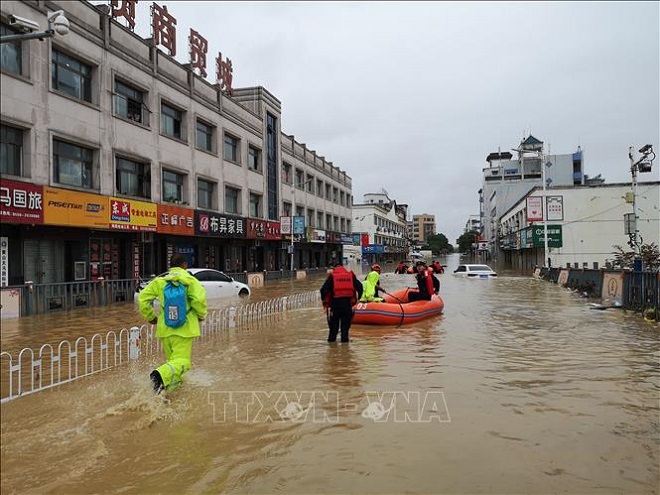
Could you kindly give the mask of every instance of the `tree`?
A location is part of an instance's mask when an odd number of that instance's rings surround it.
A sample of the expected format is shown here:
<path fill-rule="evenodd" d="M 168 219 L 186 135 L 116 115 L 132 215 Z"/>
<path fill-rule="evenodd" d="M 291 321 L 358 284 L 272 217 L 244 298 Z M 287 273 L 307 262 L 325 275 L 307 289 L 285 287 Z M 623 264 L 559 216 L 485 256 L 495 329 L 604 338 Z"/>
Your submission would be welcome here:
<path fill-rule="evenodd" d="M 640 249 L 640 253 L 643 264 L 646 271 L 660 271 L 660 250 L 657 244 L 652 243 L 650 244 L 643 244 Z M 615 268 L 633 268 L 635 256 L 635 251 L 626 251 L 621 245 L 615 245 L 612 247 L 616 250 L 612 253 L 614 257 L 613 263 Z"/>
<path fill-rule="evenodd" d="M 472 244 L 477 243 L 477 236 L 480 235 L 478 231 L 472 231 L 463 234 L 457 239 L 459 252 L 463 253 L 467 252 L 472 248 Z"/>
<path fill-rule="evenodd" d="M 454 248 L 449 242 L 447 238 L 444 234 L 441 233 L 437 234 L 429 235 L 426 240 L 426 247 L 431 250 L 434 254 L 447 254 L 453 252 Z"/>

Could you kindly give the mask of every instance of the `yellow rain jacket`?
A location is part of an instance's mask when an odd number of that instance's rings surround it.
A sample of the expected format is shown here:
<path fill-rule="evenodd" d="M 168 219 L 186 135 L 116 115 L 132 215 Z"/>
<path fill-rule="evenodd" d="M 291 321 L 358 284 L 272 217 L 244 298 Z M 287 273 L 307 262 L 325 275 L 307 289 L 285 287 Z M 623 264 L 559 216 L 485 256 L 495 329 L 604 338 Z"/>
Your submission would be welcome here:
<path fill-rule="evenodd" d="M 163 338 L 171 336 L 186 337 L 191 338 L 200 336 L 199 320 L 205 318 L 207 313 L 207 305 L 205 289 L 196 278 L 180 267 L 173 267 L 165 277 L 155 277 L 139 294 L 139 310 L 142 316 L 148 321 L 153 320 L 156 316 L 152 303 L 155 298 L 159 300 L 161 309 L 163 307 L 164 289 L 167 281 L 174 280 L 186 286 L 187 300 L 187 313 L 186 322 L 183 326 L 176 328 L 167 327 L 162 316 L 157 319 L 156 338 Z"/>
<path fill-rule="evenodd" d="M 379 281 L 379 273 L 374 270 L 369 273 L 363 283 L 363 293 L 360 299 L 361 302 L 381 302 L 384 300 L 379 297 L 375 297 L 376 293 L 376 287 Z"/>

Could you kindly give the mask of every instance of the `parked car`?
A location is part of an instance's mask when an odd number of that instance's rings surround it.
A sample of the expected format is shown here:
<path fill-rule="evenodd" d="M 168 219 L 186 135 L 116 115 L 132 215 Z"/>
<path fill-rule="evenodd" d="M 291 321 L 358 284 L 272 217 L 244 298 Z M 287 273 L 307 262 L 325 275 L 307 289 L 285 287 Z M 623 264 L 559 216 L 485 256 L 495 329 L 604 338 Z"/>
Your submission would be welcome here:
<path fill-rule="evenodd" d="M 243 283 L 237 281 L 220 271 L 206 268 L 188 268 L 187 271 L 192 275 L 199 280 L 201 284 L 206 290 L 207 299 L 212 299 L 237 296 L 242 297 L 248 297 L 251 293 L 249 286 Z M 139 283 L 137 287 L 134 296 L 134 300 L 137 304 L 140 291 L 146 287 L 150 280 Z M 169 272 L 166 272 L 158 276 L 165 276 Z"/>
<path fill-rule="evenodd" d="M 490 278 L 497 277 L 497 273 L 490 267 L 488 265 L 478 264 L 462 264 L 457 267 L 457 269 L 453 272 L 455 276 L 467 278 L 475 278 L 486 279 Z"/>

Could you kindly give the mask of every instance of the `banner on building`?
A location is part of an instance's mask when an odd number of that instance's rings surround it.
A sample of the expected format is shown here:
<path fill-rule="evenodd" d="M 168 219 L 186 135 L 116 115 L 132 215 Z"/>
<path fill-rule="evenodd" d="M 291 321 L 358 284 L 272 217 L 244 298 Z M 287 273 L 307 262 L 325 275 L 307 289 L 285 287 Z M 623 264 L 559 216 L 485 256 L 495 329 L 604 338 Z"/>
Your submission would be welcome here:
<path fill-rule="evenodd" d="M 285 235 L 289 235 L 291 234 L 292 226 L 292 222 L 291 221 L 292 217 L 288 216 L 282 216 L 284 217 L 280 217 L 280 228 L 281 234 Z"/>
<path fill-rule="evenodd" d="M 304 235 L 305 233 L 305 217 L 303 216 L 294 216 L 293 219 L 293 234 L 296 235 Z"/>
<path fill-rule="evenodd" d="M 266 223 L 264 220 L 252 218 L 247 218 L 247 232 L 246 237 L 252 239 L 266 239 Z"/>
<path fill-rule="evenodd" d="M 44 187 L 44 224 L 70 226 L 88 227 L 108 229 L 109 219 L 108 197 L 99 195 L 50 187 Z"/>
<path fill-rule="evenodd" d="M 280 223 L 275 221 L 266 221 L 266 239 L 271 240 L 279 240 L 282 238 L 280 230 Z"/>
<path fill-rule="evenodd" d="M 526 198 L 527 220 L 528 222 L 543 221 L 543 198 L 540 196 L 529 196 Z"/>
<path fill-rule="evenodd" d="M 110 228 L 113 229 L 135 231 L 150 231 L 155 232 L 157 229 L 157 205 L 153 203 L 149 203 L 140 201 L 111 197 L 109 201 Z"/>
<path fill-rule="evenodd" d="M 209 236 L 231 238 L 246 238 L 246 219 L 243 217 L 221 214 L 219 213 L 195 210 L 195 234 Z"/>
<path fill-rule="evenodd" d="M 341 232 L 340 237 L 341 244 L 346 245 L 353 245 L 354 243 L 354 236 L 349 234 L 342 233 Z M 358 241 L 356 245 L 359 245 L 359 236 L 357 237 Z"/>
<path fill-rule="evenodd" d="M 0 237 L 0 287 L 4 287 L 8 286 L 9 275 L 8 262 L 9 256 L 8 237 Z"/>
<path fill-rule="evenodd" d="M 547 209 L 547 213 L 546 211 L 548 221 L 564 221 L 563 204 L 563 196 L 559 195 L 560 196 L 547 196 L 546 201 Z"/>
<path fill-rule="evenodd" d="M 318 243 L 326 243 L 326 234 L 325 230 L 315 229 L 308 226 L 306 234 L 307 242 Z"/>
<path fill-rule="evenodd" d="M 43 186 L 15 181 L 4 180 L 0 180 L 0 219 L 4 222 L 11 223 L 34 224 L 43 224 Z"/>
<path fill-rule="evenodd" d="M 180 235 L 190 236 L 194 235 L 194 218 L 195 220 L 194 210 L 178 206 L 165 204 L 157 204 L 157 233 Z"/>

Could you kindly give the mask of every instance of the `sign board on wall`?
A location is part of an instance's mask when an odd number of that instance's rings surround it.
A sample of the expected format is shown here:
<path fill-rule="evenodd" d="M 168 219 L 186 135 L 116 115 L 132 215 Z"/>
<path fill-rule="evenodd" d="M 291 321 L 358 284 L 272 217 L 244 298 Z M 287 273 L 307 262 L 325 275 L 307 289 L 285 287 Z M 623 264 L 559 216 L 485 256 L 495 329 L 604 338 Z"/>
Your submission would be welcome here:
<path fill-rule="evenodd" d="M 191 236 L 194 235 L 194 210 L 178 206 L 163 204 L 157 204 L 157 232 L 160 233 Z"/>
<path fill-rule="evenodd" d="M 4 222 L 11 223 L 34 224 L 43 224 L 43 186 L 15 181 L 0 180 L 0 219 Z"/>
<path fill-rule="evenodd" d="M 195 234 L 200 235 L 204 235 L 217 237 L 234 238 L 246 238 L 246 219 L 242 217 L 222 214 L 218 213 L 195 210 Z"/>
<path fill-rule="evenodd" d="M 547 208 L 547 217 L 548 221 L 564 221 L 563 204 L 563 196 L 559 195 L 560 196 L 547 196 L 546 200 Z"/>
<path fill-rule="evenodd" d="M 150 231 L 155 232 L 157 229 L 157 204 L 121 198 L 117 198 L 111 197 L 109 201 L 110 207 L 110 229 L 138 231 Z"/>
<path fill-rule="evenodd" d="M 99 195 L 49 187 L 44 187 L 44 224 L 56 225 L 90 227 L 107 229 L 109 224 L 108 197 Z"/>
<path fill-rule="evenodd" d="M 4 287 L 8 286 L 8 277 L 9 279 L 8 266 L 9 253 L 8 246 L 8 237 L 0 237 L 0 287 Z"/>
<path fill-rule="evenodd" d="M 527 220 L 528 222 L 541 221 L 543 220 L 543 211 L 542 202 L 543 198 L 539 196 L 529 196 L 526 198 Z"/>
<path fill-rule="evenodd" d="M 547 225 L 548 243 L 548 247 L 554 248 L 558 248 L 563 246 L 562 225 Z M 536 224 L 532 228 L 532 238 L 534 247 L 544 247 L 544 234 L 545 226 Z"/>

